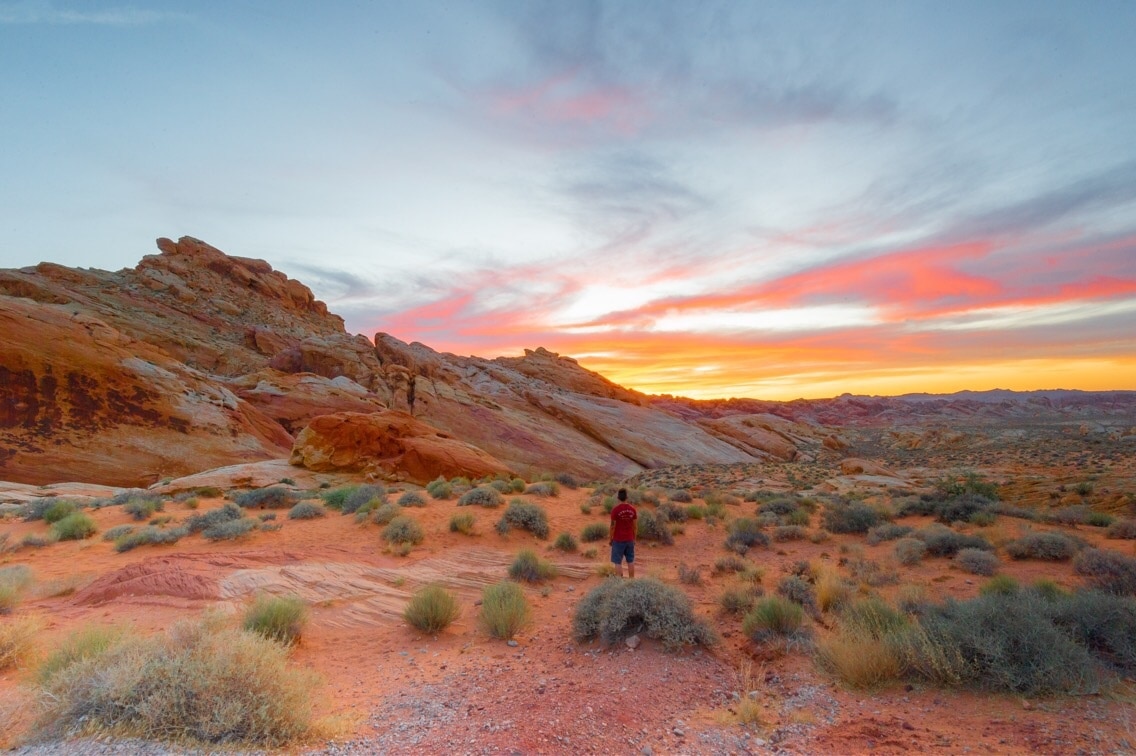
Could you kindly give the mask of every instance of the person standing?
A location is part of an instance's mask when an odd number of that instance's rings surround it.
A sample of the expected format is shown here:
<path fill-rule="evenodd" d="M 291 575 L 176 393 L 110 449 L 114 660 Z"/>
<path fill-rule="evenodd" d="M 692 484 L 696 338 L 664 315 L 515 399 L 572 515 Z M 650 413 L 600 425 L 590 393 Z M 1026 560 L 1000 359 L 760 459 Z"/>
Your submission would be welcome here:
<path fill-rule="evenodd" d="M 628 577 L 635 578 L 635 545 L 637 522 L 637 510 L 627 501 L 628 493 L 624 487 L 617 492 L 618 503 L 611 511 L 609 533 L 609 542 L 611 546 L 611 561 L 617 568 L 622 578 L 622 562 L 625 557 L 628 567 Z"/>

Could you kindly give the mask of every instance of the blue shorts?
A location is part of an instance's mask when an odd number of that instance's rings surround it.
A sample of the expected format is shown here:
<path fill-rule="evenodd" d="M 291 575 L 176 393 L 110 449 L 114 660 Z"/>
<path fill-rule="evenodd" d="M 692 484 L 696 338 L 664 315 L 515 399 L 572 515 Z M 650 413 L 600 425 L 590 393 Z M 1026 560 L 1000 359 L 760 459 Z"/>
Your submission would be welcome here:
<path fill-rule="evenodd" d="M 629 565 L 634 563 L 635 555 L 635 541 L 614 541 L 611 545 L 611 562 L 617 565 L 621 564 L 624 557 Z"/>

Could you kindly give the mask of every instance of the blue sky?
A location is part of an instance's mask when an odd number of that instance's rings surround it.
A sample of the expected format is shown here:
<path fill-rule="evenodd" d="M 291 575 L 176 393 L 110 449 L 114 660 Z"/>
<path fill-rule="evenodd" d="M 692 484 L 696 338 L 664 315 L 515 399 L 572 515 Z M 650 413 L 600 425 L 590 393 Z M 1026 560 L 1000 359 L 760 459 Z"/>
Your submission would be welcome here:
<path fill-rule="evenodd" d="M 637 389 L 702 396 L 748 395 L 772 398 L 973 388 L 1136 388 L 1136 13 L 1133 2 L 831 2 L 390 2 L 0 2 L 0 267 L 19 267 L 43 260 L 110 270 L 134 265 L 159 236 L 194 235 L 232 254 L 261 258 L 310 286 L 358 333 L 382 331 L 448 351 L 489 357 L 546 345 Z"/>

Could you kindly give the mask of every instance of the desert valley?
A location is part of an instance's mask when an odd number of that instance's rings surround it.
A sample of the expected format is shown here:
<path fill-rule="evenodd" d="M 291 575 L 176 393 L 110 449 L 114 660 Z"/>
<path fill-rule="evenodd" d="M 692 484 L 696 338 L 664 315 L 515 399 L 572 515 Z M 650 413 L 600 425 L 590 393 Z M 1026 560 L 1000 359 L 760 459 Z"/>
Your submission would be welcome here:
<path fill-rule="evenodd" d="M 259 260 L 231 256 L 195 238 L 158 239 L 158 252 L 117 273 L 44 264 L 0 273 L 0 745 L 22 753 L 206 752 L 216 748 L 298 753 L 1092 753 L 1136 753 L 1136 391 L 1005 391 L 788 401 L 696 400 L 631 391 L 538 344 L 522 357 L 464 358 L 386 334 L 352 335 L 308 287 Z M 238 669 L 204 693 L 177 691 L 173 669 L 128 665 L 156 649 L 210 648 L 210 637 L 240 649 L 247 635 L 276 666 Z M 621 486 L 640 511 L 636 580 L 613 578 L 608 558 L 607 515 Z M 262 640 L 247 620 L 253 607 L 274 598 L 300 608 L 286 643 Z M 438 591 L 457 608 L 425 631 L 411 619 L 422 597 Z M 249 715 L 261 683 L 287 688 L 280 713 Z M 515 623 L 495 626 L 489 607 L 501 586 L 514 591 Z M 249 688 L 235 704 L 225 688 Z M 218 714 L 210 727 L 195 706 Z"/>

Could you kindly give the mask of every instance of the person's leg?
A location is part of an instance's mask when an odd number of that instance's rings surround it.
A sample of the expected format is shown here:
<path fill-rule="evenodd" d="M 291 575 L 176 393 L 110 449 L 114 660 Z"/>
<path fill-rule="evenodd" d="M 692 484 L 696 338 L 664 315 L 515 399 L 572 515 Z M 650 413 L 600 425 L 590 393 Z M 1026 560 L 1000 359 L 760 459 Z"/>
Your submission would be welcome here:
<path fill-rule="evenodd" d="M 612 542 L 611 547 L 611 561 L 620 577 L 622 577 L 623 571 L 622 573 L 623 544 L 620 542 Z"/>
<path fill-rule="evenodd" d="M 635 578 L 635 563 L 634 565 L 635 555 L 634 542 L 630 542 L 625 550 L 625 554 L 628 564 L 628 575 L 631 579 Z"/>

